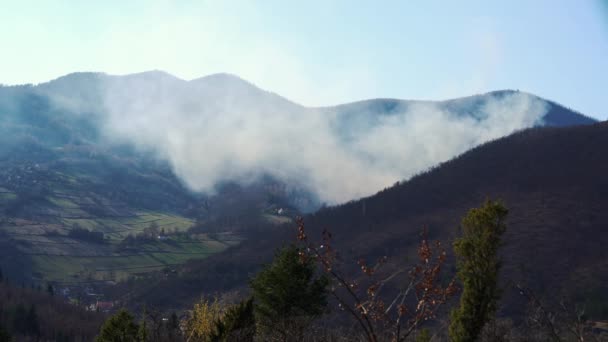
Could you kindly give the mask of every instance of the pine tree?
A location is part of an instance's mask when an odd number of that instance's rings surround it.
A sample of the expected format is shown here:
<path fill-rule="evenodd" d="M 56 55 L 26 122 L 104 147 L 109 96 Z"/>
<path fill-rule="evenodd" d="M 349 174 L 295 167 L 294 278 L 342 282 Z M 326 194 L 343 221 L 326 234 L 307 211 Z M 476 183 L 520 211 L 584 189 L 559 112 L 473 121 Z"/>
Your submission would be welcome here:
<path fill-rule="evenodd" d="M 148 336 L 146 320 L 146 316 L 147 314 L 145 306 L 144 305 L 141 322 L 139 326 L 138 335 L 138 341 L 141 342 L 145 342 L 148 340 Z"/>
<path fill-rule="evenodd" d="M 27 334 L 27 311 L 25 307 L 21 302 L 16 307 L 13 314 L 12 321 L 12 328 L 13 332 L 23 334 Z"/>
<path fill-rule="evenodd" d="M 458 342 L 467 342 L 476 340 L 486 322 L 492 319 L 495 313 L 500 293 L 498 286 L 498 277 L 500 262 L 497 252 L 501 244 L 501 237 L 506 229 L 505 221 L 508 211 L 500 202 L 486 201 L 482 207 L 471 209 L 462 221 L 463 236 L 454 242 L 454 250 L 459 259 L 457 265 L 459 278 L 464 285 L 459 307 L 452 311 L 449 332 L 451 341 Z"/>
<path fill-rule="evenodd" d="M 0 325 L 0 342 L 9 342 L 11 341 L 11 337 L 9 333 Z"/>
<path fill-rule="evenodd" d="M 174 312 L 173 312 L 170 317 L 168 321 L 167 328 L 169 336 L 172 339 L 176 337 L 179 334 L 180 330 L 180 325 L 179 319 L 176 313 Z"/>
<path fill-rule="evenodd" d="M 310 324 L 312 320 L 323 313 L 327 305 L 327 294 L 328 278 L 324 275 L 316 276 L 316 269 L 312 260 L 305 260 L 300 257 L 300 250 L 293 245 L 282 249 L 276 254 L 272 263 L 264 268 L 251 282 L 251 286 L 255 300 L 254 309 L 261 332 L 282 340 L 296 340 L 301 337 L 306 327 Z"/>
<path fill-rule="evenodd" d="M 227 341 L 235 341 L 250 342 L 254 341 L 256 330 L 254 312 L 253 298 L 251 298 L 246 301 L 242 301 L 237 305 L 230 307 L 226 312 L 221 320 L 217 320 L 215 324 L 215 330 L 210 339 L 214 341 L 222 342 Z"/>
<path fill-rule="evenodd" d="M 431 341 L 431 334 L 429 330 L 425 328 L 423 329 L 421 329 L 417 334 L 415 340 L 417 342 L 427 342 Z"/>
<path fill-rule="evenodd" d="M 40 332 L 40 329 L 38 317 L 35 306 L 32 304 L 29 309 L 29 310 L 25 319 L 25 327 L 27 334 L 35 336 L 39 336 Z"/>
<path fill-rule="evenodd" d="M 106 320 L 102 326 L 100 332 L 95 341 L 98 342 L 131 342 L 139 340 L 138 339 L 139 326 L 134 322 L 134 318 L 130 313 L 123 309 L 121 310 Z"/>

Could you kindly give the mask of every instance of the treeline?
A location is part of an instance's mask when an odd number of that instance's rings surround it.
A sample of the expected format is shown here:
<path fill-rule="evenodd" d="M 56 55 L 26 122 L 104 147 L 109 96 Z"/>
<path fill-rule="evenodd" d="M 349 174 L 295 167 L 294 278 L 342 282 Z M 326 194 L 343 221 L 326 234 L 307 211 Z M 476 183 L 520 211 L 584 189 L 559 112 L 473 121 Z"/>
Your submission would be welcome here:
<path fill-rule="evenodd" d="M 75 223 L 65 236 L 70 238 L 91 243 L 105 243 L 105 235 L 101 232 L 92 231 L 82 227 Z M 60 237 L 64 236 L 56 230 L 50 230 L 45 233 L 46 236 L 51 237 Z"/>
<path fill-rule="evenodd" d="M 61 342 L 66 341 L 89 341 L 93 340 L 104 320 L 104 314 L 85 311 L 81 308 L 64 302 L 61 298 L 57 298 L 44 291 L 12 285 L 0 276 L 0 341 L 56 341 Z"/>
<path fill-rule="evenodd" d="M 218 299 L 203 298 L 194 305 L 178 324 L 175 317 L 153 321 L 144 313 L 139 319 L 123 310 L 106 321 L 96 341 L 116 341 L 119 335 L 133 341 L 324 341 L 452 341 L 456 342 L 479 341 L 579 341 L 608 338 L 584 316 L 580 308 L 560 302 L 562 310 L 554 311 L 555 305 L 544 303 L 522 284 L 515 287 L 528 302 L 530 315 L 520 324 L 496 317 L 502 293 L 508 289 L 500 287 L 499 277 L 501 264 L 499 253 L 505 231 L 508 211 L 500 202 L 486 201 L 482 207 L 471 209 L 462 219 L 460 236 L 452 247 L 458 276 L 452 277 L 448 265 L 451 252 L 439 242 L 430 240 L 426 231 L 422 233 L 416 250 L 417 260 L 410 265 L 386 270 L 384 266 L 394 262 L 385 257 L 372 261 L 362 259 L 356 262 L 360 274 L 352 274 L 345 265 L 330 233 L 325 230 L 319 240 L 310 238 L 302 220 L 298 221 L 297 235 L 294 243 L 277 251 L 274 260 L 251 278 L 248 294 L 235 304 Z"/>
<path fill-rule="evenodd" d="M 68 233 L 68 237 L 79 240 L 92 243 L 105 243 L 103 232 L 91 231 L 87 229 L 79 227 L 73 227 Z"/>
<path fill-rule="evenodd" d="M 185 238 L 189 236 L 187 233 L 180 232 L 175 228 L 171 230 L 167 230 L 163 228 L 159 228 L 158 224 L 156 222 L 152 222 L 148 227 L 144 228 L 142 232 L 135 234 L 129 234 L 120 242 L 119 249 L 125 249 L 135 247 L 152 242 L 156 241 L 160 239 L 163 240 L 168 238 L 171 236 L 175 237 L 178 236 Z"/>

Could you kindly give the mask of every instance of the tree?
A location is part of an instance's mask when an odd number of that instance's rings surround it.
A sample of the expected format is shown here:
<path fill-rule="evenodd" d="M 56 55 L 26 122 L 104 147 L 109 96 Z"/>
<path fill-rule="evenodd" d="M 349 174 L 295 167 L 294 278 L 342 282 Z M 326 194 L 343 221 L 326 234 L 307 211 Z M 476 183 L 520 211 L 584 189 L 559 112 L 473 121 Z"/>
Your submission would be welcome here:
<path fill-rule="evenodd" d="M 13 314 L 12 323 L 13 327 L 12 328 L 13 332 L 23 334 L 27 334 L 27 311 L 23 303 L 19 303 L 16 307 Z"/>
<path fill-rule="evenodd" d="M 250 342 L 254 341 L 256 330 L 254 312 L 253 298 L 251 298 L 246 301 L 243 301 L 237 305 L 230 307 L 226 312 L 221 320 L 217 320 L 215 326 L 215 332 L 211 335 L 211 340 L 220 342 L 235 341 Z"/>
<path fill-rule="evenodd" d="M 148 340 L 148 336 L 146 320 L 146 307 L 144 306 L 142 314 L 141 324 L 139 325 L 138 334 L 138 341 L 143 342 L 147 341 Z"/>
<path fill-rule="evenodd" d="M 40 329 L 38 317 L 34 304 L 32 304 L 26 316 L 25 321 L 25 325 L 26 331 L 27 333 L 35 336 L 39 336 L 40 334 Z"/>
<path fill-rule="evenodd" d="M 373 265 L 368 265 L 364 259 L 359 259 L 358 265 L 363 274 L 359 277 L 348 276 L 348 272 L 341 268 L 337 250 L 333 247 L 332 234 L 324 230 L 321 242 L 313 242 L 308 239 L 302 218 L 297 220 L 297 238 L 301 246 L 301 258 L 315 261 L 332 281 L 329 293 L 339 305 L 339 312 L 344 312 L 354 318 L 365 340 L 372 342 L 387 340 L 398 342 L 404 341 L 424 323 L 435 318 L 440 307 L 458 292 L 454 279 L 445 284 L 441 281 L 443 266 L 448 256 L 439 241 L 432 243 L 428 240 L 427 229 L 423 230 L 420 243 L 417 249 L 418 262 L 408 268 L 401 267 L 393 272 L 387 273 L 382 270 L 388 259 L 385 255 Z"/>
<path fill-rule="evenodd" d="M 167 327 L 168 334 L 170 339 L 174 339 L 179 333 L 180 332 L 179 327 L 180 329 L 179 323 L 179 319 L 176 313 L 177 312 L 173 312 L 169 318 L 168 322 Z"/>
<path fill-rule="evenodd" d="M 272 263 L 268 265 L 252 279 L 251 286 L 255 300 L 254 309 L 260 330 L 269 340 L 300 340 L 306 327 L 317 317 L 323 313 L 327 305 L 327 288 L 329 281 L 325 275 L 317 276 L 314 261 L 301 258 L 301 251 L 293 245 L 284 248 L 277 253 Z"/>
<path fill-rule="evenodd" d="M 500 291 L 498 287 L 498 275 L 500 267 L 500 261 L 497 253 L 501 243 L 501 237 L 506 229 L 505 221 L 508 211 L 502 203 L 488 200 L 482 207 L 471 209 L 462 220 L 462 237 L 454 241 L 454 250 L 459 259 L 457 263 L 458 276 L 464 285 L 459 307 L 452 311 L 449 332 L 451 341 L 460 342 L 476 341 L 485 323 L 492 319 L 496 310 L 497 302 L 500 297 Z"/>
<path fill-rule="evenodd" d="M 11 341 L 11 337 L 9 333 L 0 325 L 0 342 L 9 342 Z"/>
<path fill-rule="evenodd" d="M 188 341 L 208 341 L 215 330 L 215 322 L 221 318 L 222 312 L 221 307 L 217 299 L 210 301 L 202 298 L 200 302 L 195 304 L 190 317 L 187 322 L 185 335 Z"/>
<path fill-rule="evenodd" d="M 421 329 L 416 336 L 415 342 L 427 342 L 431 341 L 431 334 L 429 330 L 425 328 L 423 329 Z"/>
<path fill-rule="evenodd" d="M 123 309 L 120 310 L 120 311 L 106 320 L 102 326 L 100 332 L 95 341 L 98 342 L 127 342 L 138 341 L 138 325 L 134 322 L 134 318 L 130 313 Z"/>

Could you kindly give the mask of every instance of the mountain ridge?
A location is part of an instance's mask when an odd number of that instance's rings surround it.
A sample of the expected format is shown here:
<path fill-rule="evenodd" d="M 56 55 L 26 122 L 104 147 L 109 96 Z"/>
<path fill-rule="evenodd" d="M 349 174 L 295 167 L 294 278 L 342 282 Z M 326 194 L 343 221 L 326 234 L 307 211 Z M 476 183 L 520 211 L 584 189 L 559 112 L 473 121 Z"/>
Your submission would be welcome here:
<path fill-rule="evenodd" d="M 30 85 L 34 86 L 47 85 L 59 81 L 63 81 L 78 77 L 79 78 L 84 77 L 89 79 L 93 77 L 122 78 L 138 77 L 151 78 L 162 78 L 174 80 L 186 83 L 193 83 L 206 82 L 218 80 L 225 82 L 239 83 L 244 86 L 252 87 L 264 92 L 276 95 L 287 101 L 302 107 L 312 109 L 336 109 L 346 106 L 358 105 L 381 102 L 396 102 L 423 103 L 443 103 L 466 100 L 487 96 L 502 95 L 506 93 L 512 93 L 517 92 L 530 95 L 548 102 L 555 106 L 566 108 L 571 111 L 583 117 L 586 123 L 598 122 L 600 120 L 585 115 L 581 112 L 573 109 L 568 108 L 557 102 L 529 92 L 509 89 L 493 90 L 481 93 L 465 96 L 445 99 L 431 100 L 423 100 L 396 98 L 370 98 L 349 102 L 318 106 L 305 106 L 291 100 L 272 91 L 266 90 L 258 86 L 254 83 L 246 80 L 235 74 L 224 72 L 220 72 L 194 78 L 189 80 L 185 80 L 163 70 L 152 70 L 135 73 L 127 74 L 111 74 L 103 72 L 90 72 L 86 71 L 70 73 L 48 81 L 32 84 L 8 85 L 12 87 Z"/>

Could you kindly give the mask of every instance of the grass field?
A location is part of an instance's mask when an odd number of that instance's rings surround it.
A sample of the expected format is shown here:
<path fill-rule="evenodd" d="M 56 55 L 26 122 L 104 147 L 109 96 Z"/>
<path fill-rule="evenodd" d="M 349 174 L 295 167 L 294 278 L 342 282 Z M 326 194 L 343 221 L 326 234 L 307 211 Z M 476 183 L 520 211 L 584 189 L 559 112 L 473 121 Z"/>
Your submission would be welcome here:
<path fill-rule="evenodd" d="M 183 217 L 163 213 L 147 212 L 137 212 L 134 216 L 122 218 L 113 217 L 105 218 L 67 218 L 61 219 L 66 226 L 72 226 L 77 223 L 80 227 L 94 231 L 100 231 L 104 233 L 106 237 L 112 240 L 120 240 L 130 234 L 135 234 L 140 233 L 147 227 L 154 223 L 161 229 L 162 227 L 166 232 L 176 231 L 180 232 L 188 230 L 194 224 L 193 220 Z"/>
<path fill-rule="evenodd" d="M 177 214 L 182 205 L 168 201 L 167 209 L 141 209 L 153 207 L 130 203 L 124 200 L 137 196 L 133 192 L 145 196 L 162 194 L 163 188 L 150 192 L 150 188 L 136 187 L 137 183 L 123 183 L 118 187 L 89 168 L 70 170 L 65 172 L 44 170 L 25 165 L 6 170 L 5 176 L 14 180 L 10 187 L 0 186 L 0 238 L 13 244 L 25 259 L 31 260 L 31 273 L 37 282 L 80 283 L 103 281 L 119 281 L 148 272 L 171 268 L 192 259 L 204 258 L 239 242 L 239 238 L 226 234 L 214 234 L 212 238 L 203 234 L 184 234 L 195 224 L 194 220 Z M 145 229 L 153 225 L 167 237 L 162 239 L 149 235 L 134 242 L 123 243 L 125 238 L 143 233 Z M 94 241 L 69 233 L 74 227 L 103 233 L 103 239 Z M 100 191 L 99 184 L 104 184 L 114 192 Z M 168 189 L 170 195 L 179 195 L 179 189 Z M 123 195 L 117 201 L 116 193 Z M 145 176 L 136 179 L 147 181 Z"/>
<path fill-rule="evenodd" d="M 238 239 L 229 239 L 225 241 L 209 239 L 203 236 L 192 239 L 178 238 L 152 242 L 139 246 L 134 250 L 106 255 L 36 255 L 32 256 L 34 267 L 40 278 L 49 281 L 63 283 L 76 283 L 96 281 L 121 281 L 145 272 L 158 270 L 180 264 L 190 259 L 204 258 L 211 254 L 219 252 L 233 244 L 238 243 Z"/>
<path fill-rule="evenodd" d="M 42 282 L 71 283 L 83 283 L 97 281 L 122 281 L 132 276 L 181 264 L 190 259 L 204 258 L 211 254 L 219 252 L 240 241 L 238 237 L 222 234 L 215 234 L 212 239 L 205 235 L 178 234 L 187 231 L 195 222 L 191 219 L 167 212 L 140 211 L 134 212 L 130 215 L 120 216 L 92 217 L 80 209 L 82 204 L 87 202 L 86 198 L 73 199 L 53 196 L 47 199 L 53 205 L 62 209 L 61 214 L 54 223 L 20 219 L 14 219 L 3 222 L 0 229 L 16 242 L 24 253 L 29 256 L 32 262 L 32 270 L 35 278 Z M 154 224 L 159 230 L 163 229 L 170 237 L 166 240 L 154 240 L 126 249 L 120 249 L 120 243 L 129 235 L 135 236 Z M 67 233 L 76 226 L 92 231 L 104 232 L 105 244 L 88 243 L 70 238 Z M 0 188 L 0 202 L 5 196 L 12 200 L 13 194 Z"/>
<path fill-rule="evenodd" d="M 5 188 L 1 187 L 0 188 L 0 204 L 9 203 L 12 201 L 17 197 L 15 193 Z"/>

